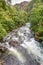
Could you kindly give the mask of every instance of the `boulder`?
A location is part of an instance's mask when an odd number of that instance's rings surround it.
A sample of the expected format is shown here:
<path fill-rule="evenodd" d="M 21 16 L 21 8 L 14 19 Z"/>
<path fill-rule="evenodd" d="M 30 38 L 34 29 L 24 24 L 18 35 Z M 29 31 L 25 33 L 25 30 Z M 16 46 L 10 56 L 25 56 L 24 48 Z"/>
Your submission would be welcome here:
<path fill-rule="evenodd" d="M 7 52 L 7 48 L 6 48 L 2 46 L 0 46 L 0 57 L 4 56 L 2 55 L 5 54 Z"/>
<path fill-rule="evenodd" d="M 11 41 L 13 40 L 9 41 L 9 44 L 14 47 L 18 46 L 20 43 L 17 41 Z"/>
<path fill-rule="evenodd" d="M 7 49 L 7 48 L 0 46 L 0 51 L 4 53 Z"/>

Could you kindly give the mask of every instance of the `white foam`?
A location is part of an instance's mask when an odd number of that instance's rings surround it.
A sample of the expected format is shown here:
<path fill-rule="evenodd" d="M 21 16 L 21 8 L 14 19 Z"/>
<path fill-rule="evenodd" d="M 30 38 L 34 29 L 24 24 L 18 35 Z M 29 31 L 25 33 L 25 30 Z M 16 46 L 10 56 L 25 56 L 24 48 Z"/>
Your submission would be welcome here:
<path fill-rule="evenodd" d="M 15 48 L 12 47 L 8 49 L 12 52 L 9 53 L 11 53 L 15 56 L 17 57 L 20 62 L 24 63 L 26 60 L 21 52 L 20 52 Z"/>
<path fill-rule="evenodd" d="M 16 41 L 18 41 L 18 38 L 21 44 L 21 41 L 22 41 L 22 44 L 19 45 L 25 48 L 28 51 L 28 53 L 32 53 L 34 55 L 37 61 L 39 61 L 39 62 L 43 62 L 43 53 L 41 53 L 41 50 L 43 52 L 43 48 L 40 47 L 38 44 L 40 44 L 37 41 L 36 42 L 34 38 L 31 38 L 28 35 L 31 35 L 30 24 L 28 23 L 26 25 L 20 28 L 19 30 L 17 31 L 18 37 L 16 37 L 15 36 L 11 38 L 16 40 Z M 9 48 L 10 51 L 13 51 L 13 53 L 15 54 L 18 59 L 21 60 L 23 63 L 25 60 L 23 60 L 24 59 L 24 56 L 22 55 L 22 53 L 20 53 L 17 49 L 14 48 Z M 25 33 L 25 35 L 24 34 Z M 29 33 L 27 34 L 27 33 Z M 20 39 L 19 38 L 20 37 Z M 22 40 L 20 41 L 20 40 Z"/>

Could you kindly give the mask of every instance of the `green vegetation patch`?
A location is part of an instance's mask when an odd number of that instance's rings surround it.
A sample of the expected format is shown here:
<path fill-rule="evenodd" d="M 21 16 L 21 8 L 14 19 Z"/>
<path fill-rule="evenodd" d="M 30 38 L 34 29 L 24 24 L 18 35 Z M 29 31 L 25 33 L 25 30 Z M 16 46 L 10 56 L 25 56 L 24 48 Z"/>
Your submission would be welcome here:
<path fill-rule="evenodd" d="M 34 31 L 36 40 L 40 41 L 43 46 L 43 3 L 41 1 L 39 4 L 39 2 L 35 4 L 35 7 L 33 7 L 30 13 L 29 20 L 31 23 L 31 29 Z M 38 5 L 38 6 L 37 7 L 37 5 Z"/>
<path fill-rule="evenodd" d="M 23 25 L 23 23 L 24 25 L 27 20 L 27 13 L 24 11 L 18 9 L 18 11 L 16 7 L 8 5 L 6 5 L 5 0 L 0 0 L 0 40 L 3 39 L 3 38 L 8 32 L 14 30 L 12 29 L 18 28 L 18 27 Z"/>

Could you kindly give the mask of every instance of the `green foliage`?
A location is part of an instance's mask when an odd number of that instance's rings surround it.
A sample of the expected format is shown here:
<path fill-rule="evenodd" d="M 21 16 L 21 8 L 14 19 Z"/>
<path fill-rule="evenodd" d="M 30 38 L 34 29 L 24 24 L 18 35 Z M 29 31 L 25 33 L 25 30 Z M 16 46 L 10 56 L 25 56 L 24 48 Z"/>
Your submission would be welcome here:
<path fill-rule="evenodd" d="M 40 41 L 41 40 L 42 45 L 43 43 L 43 3 L 39 2 L 41 3 L 37 2 L 39 3 L 36 3 L 35 7 L 33 7 L 30 13 L 29 21 L 31 22 L 31 28 L 34 32 L 35 34 L 35 38 Z M 37 7 L 37 5 L 38 5 L 38 6 Z"/>
<path fill-rule="evenodd" d="M 0 39 L 2 39 L 7 33 L 5 29 L 3 27 L 1 23 L 0 26 Z"/>
<path fill-rule="evenodd" d="M 23 25 L 27 20 L 27 19 L 26 16 L 27 18 L 27 13 L 24 11 L 16 9 L 18 8 L 13 6 L 7 5 L 6 6 L 5 0 L 0 0 L 0 39 L 2 39 L 7 33 L 15 28 L 16 28 Z"/>

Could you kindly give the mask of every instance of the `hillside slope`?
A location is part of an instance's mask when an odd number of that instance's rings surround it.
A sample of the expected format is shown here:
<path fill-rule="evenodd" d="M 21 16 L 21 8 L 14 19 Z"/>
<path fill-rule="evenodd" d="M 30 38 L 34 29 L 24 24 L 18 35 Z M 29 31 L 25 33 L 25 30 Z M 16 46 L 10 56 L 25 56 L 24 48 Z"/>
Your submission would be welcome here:
<path fill-rule="evenodd" d="M 31 24 L 31 28 L 34 32 L 35 38 L 37 40 L 43 45 L 43 4 L 42 0 L 35 0 L 37 1 L 32 0 L 31 4 L 32 8 L 30 6 L 30 14 L 28 9 L 28 11 L 29 15 L 28 13 L 28 20 L 29 20 Z M 28 7 L 29 7 L 29 6 L 28 5 Z"/>
<path fill-rule="evenodd" d="M 17 9 L 15 7 L 8 5 L 7 6 L 5 0 L 0 0 L 0 39 L 1 39 L 10 31 L 18 27 L 23 25 L 27 20 L 27 13 L 26 12 L 21 10 L 19 11 L 17 11 Z M 22 15 L 21 16 L 21 14 L 22 14 Z"/>

